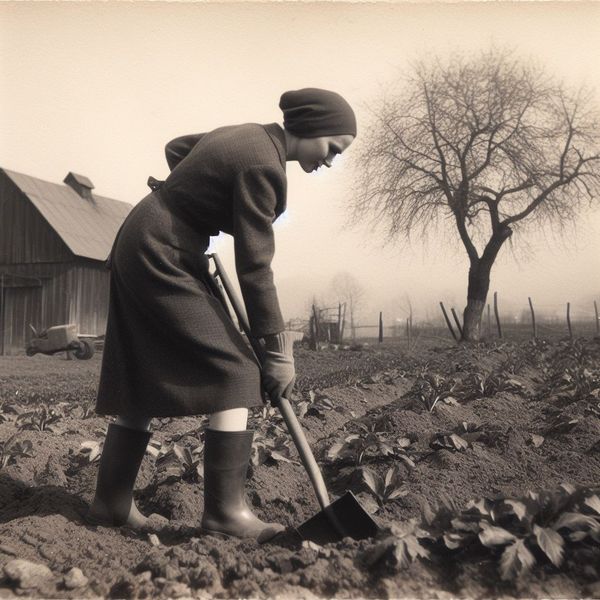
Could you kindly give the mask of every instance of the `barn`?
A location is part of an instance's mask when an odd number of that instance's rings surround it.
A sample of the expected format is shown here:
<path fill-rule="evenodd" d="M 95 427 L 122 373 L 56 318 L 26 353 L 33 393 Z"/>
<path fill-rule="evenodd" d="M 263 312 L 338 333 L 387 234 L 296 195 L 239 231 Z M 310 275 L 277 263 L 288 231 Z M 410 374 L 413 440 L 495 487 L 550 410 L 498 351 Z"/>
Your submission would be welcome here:
<path fill-rule="evenodd" d="M 79 333 L 91 335 L 104 335 L 108 308 L 109 271 L 104 266 L 119 227 L 133 206 L 128 203 L 96 195 L 92 191 L 94 186 L 87 177 L 69 172 L 61 185 L 5 169 L 0 169 L 0 355 L 21 354 L 31 336 L 30 323 L 38 330 L 65 323 L 76 323 Z"/>

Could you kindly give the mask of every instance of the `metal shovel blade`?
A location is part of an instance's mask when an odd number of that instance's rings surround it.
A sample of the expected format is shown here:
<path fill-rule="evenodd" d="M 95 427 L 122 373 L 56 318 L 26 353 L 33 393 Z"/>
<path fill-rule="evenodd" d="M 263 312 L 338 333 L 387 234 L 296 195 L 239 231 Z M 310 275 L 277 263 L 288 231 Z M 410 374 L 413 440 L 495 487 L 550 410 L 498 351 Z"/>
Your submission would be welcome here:
<path fill-rule="evenodd" d="M 314 516 L 297 527 L 297 531 L 304 540 L 312 541 L 320 545 L 333 542 L 339 541 L 345 537 L 350 537 L 359 540 L 375 536 L 379 530 L 378 525 L 360 504 L 352 492 L 348 491 Z"/>

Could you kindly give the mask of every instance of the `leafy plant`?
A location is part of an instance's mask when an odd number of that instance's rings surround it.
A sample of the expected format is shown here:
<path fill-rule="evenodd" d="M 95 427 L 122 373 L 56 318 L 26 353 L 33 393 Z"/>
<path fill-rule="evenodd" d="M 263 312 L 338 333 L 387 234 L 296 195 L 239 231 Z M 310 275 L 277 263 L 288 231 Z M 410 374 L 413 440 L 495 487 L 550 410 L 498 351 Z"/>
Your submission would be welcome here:
<path fill-rule="evenodd" d="M 480 557 L 484 551 L 497 558 L 501 577 L 505 580 L 512 580 L 529 571 L 534 565 L 547 561 L 556 567 L 561 567 L 568 553 L 573 553 L 578 544 L 600 544 L 600 499 L 598 490 L 575 487 L 564 483 L 557 490 L 532 492 L 521 498 L 499 498 L 492 500 L 484 498 L 469 502 L 465 509 L 458 511 L 455 505 L 446 504 L 434 511 L 425 501 L 423 506 L 421 526 L 430 533 L 433 546 L 438 553 L 468 551 Z"/>
<path fill-rule="evenodd" d="M 174 442 L 171 447 L 163 454 L 159 454 L 156 461 L 156 466 L 158 474 L 164 478 L 169 478 L 173 477 L 196 482 L 203 478 L 204 471 L 202 457 L 205 445 L 201 444 L 192 448 L 181 446 Z"/>
<path fill-rule="evenodd" d="M 390 369 L 384 371 L 371 374 L 357 382 L 359 386 L 368 388 L 370 386 L 380 383 L 384 383 L 390 385 L 395 383 L 399 379 L 404 379 L 407 375 L 407 371 L 398 367 Z"/>
<path fill-rule="evenodd" d="M 30 440 L 19 441 L 17 440 L 18 432 L 11 436 L 5 441 L 0 443 L 0 469 L 17 462 L 17 459 L 21 457 L 30 457 L 34 456 L 32 449 L 32 444 Z"/>
<path fill-rule="evenodd" d="M 337 441 L 327 450 L 326 458 L 332 462 L 339 461 L 343 463 L 349 463 L 360 466 L 368 455 L 370 458 L 390 457 L 402 460 L 410 469 L 415 467 L 414 461 L 408 456 L 406 449 L 412 444 L 411 440 L 405 437 L 400 437 L 393 441 L 389 439 L 389 435 L 382 432 L 368 432 L 364 434 L 349 434 L 341 441 Z"/>
<path fill-rule="evenodd" d="M 458 382 L 452 378 L 446 378 L 441 375 L 433 373 L 422 372 L 418 375 L 416 380 L 408 394 L 414 397 L 431 413 L 437 404 L 447 398 L 457 396 Z"/>
<path fill-rule="evenodd" d="M 335 407 L 332 400 L 325 394 L 318 389 L 314 390 L 309 390 L 308 395 L 308 399 L 296 403 L 296 410 L 299 418 L 303 418 L 305 415 L 323 418 L 327 412 L 333 410 Z"/>
<path fill-rule="evenodd" d="M 386 415 L 382 415 L 380 409 L 375 410 L 354 421 L 353 425 L 361 431 L 367 433 L 381 433 L 386 432 L 390 433 L 394 432 L 394 428 L 393 424 Z"/>
<path fill-rule="evenodd" d="M 363 562 L 370 567 L 381 565 L 393 571 L 398 571 L 408 568 L 410 564 L 419 558 L 429 559 L 430 553 L 421 541 L 430 537 L 428 532 L 424 531 L 416 519 L 411 519 L 402 523 L 394 523 L 388 528 L 389 534 L 380 541 L 367 549 L 362 556 Z"/>
<path fill-rule="evenodd" d="M 364 482 L 381 507 L 385 504 L 403 497 L 407 495 L 408 491 L 404 486 L 404 480 L 400 471 L 397 467 L 390 467 L 383 478 L 373 470 L 367 467 L 361 468 L 361 474 Z"/>
<path fill-rule="evenodd" d="M 588 400 L 597 399 L 600 392 L 600 370 L 593 370 L 589 368 L 580 366 L 566 368 L 552 379 L 553 388 L 551 392 L 557 400 L 567 404 L 580 400 Z"/>
<path fill-rule="evenodd" d="M 478 424 L 470 422 L 463 422 L 452 431 L 462 439 L 470 444 L 476 442 L 480 442 L 490 446 L 495 446 L 504 444 L 507 440 L 507 432 L 503 431 L 498 425 L 487 423 Z"/>
<path fill-rule="evenodd" d="M 19 430 L 51 431 L 54 429 L 53 424 L 54 424 L 63 418 L 63 414 L 55 409 L 42 405 L 39 409 L 21 414 L 16 418 L 16 424 Z"/>
<path fill-rule="evenodd" d="M 5 422 L 13 421 L 19 414 L 19 410 L 12 402 L 6 401 L 0 401 L 0 423 Z"/>
<path fill-rule="evenodd" d="M 467 449 L 470 444 L 462 437 L 455 433 L 448 433 L 440 432 L 433 437 L 429 443 L 429 446 L 434 450 L 439 450 L 444 449 L 454 451 L 462 451 Z"/>
<path fill-rule="evenodd" d="M 579 421 L 578 419 L 572 419 L 561 413 L 559 413 L 552 419 L 543 432 L 547 436 L 553 436 L 568 433 L 578 425 Z"/>
<path fill-rule="evenodd" d="M 492 397 L 498 393 L 507 392 L 520 392 L 523 388 L 523 384 L 513 377 L 503 371 L 494 371 L 488 374 L 476 372 L 471 373 L 461 382 L 460 389 L 465 398 L 471 400 L 482 398 Z"/>
<path fill-rule="evenodd" d="M 89 404 L 81 406 L 80 408 L 81 412 L 80 414 L 80 418 L 85 420 L 86 419 L 92 418 L 96 416 L 95 407 L 95 403 L 89 403 Z"/>
<path fill-rule="evenodd" d="M 167 454 L 170 449 L 170 444 L 166 442 L 161 442 L 155 439 L 149 441 L 146 449 L 146 453 L 157 459 Z M 174 441 L 178 441 L 180 439 L 179 437 Z"/>
<path fill-rule="evenodd" d="M 292 441 L 289 435 L 283 434 L 278 434 L 273 431 L 277 427 L 272 427 L 271 431 L 264 434 L 258 432 L 255 434 L 252 447 L 251 460 L 252 465 L 257 466 L 264 464 L 283 462 L 293 463 L 291 447 Z"/>
<path fill-rule="evenodd" d="M 564 405 L 582 400 L 597 401 L 600 395 L 600 369 L 598 365 L 598 349 L 584 340 L 576 340 L 574 341 L 560 344 L 549 360 L 550 364 L 546 376 L 546 382 L 540 391 L 538 399 L 550 397 Z"/>

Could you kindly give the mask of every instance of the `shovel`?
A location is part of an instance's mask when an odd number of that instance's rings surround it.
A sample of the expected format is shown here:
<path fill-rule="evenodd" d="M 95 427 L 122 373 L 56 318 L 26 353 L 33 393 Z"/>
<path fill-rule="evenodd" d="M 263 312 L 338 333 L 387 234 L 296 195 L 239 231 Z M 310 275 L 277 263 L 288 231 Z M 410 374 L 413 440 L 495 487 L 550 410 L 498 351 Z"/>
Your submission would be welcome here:
<path fill-rule="evenodd" d="M 313 486 L 321 511 L 296 528 L 300 537 L 321 545 L 341 540 L 346 536 L 358 540 L 375 536 L 379 530 L 379 526 L 360 504 L 354 494 L 350 490 L 334 501 L 330 502 L 324 479 L 297 418 L 288 399 L 281 396 L 277 404 L 284 420 Z M 260 366 L 265 352 L 258 340 L 252 336 L 246 315 L 217 254 L 213 253 L 212 257 L 215 265 L 215 273 L 219 278 L 242 328 L 251 344 Z"/>

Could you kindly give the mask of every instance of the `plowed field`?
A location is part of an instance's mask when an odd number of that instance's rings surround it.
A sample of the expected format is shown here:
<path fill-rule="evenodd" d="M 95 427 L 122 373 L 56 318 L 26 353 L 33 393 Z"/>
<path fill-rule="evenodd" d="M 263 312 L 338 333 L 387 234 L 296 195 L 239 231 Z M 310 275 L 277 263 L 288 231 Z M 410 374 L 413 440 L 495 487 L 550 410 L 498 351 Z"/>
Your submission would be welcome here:
<path fill-rule="evenodd" d="M 202 508 L 202 455 L 204 418 L 154 419 L 152 441 L 137 478 L 136 501 L 143 514 L 159 513 L 170 519 L 169 527 L 152 533 L 85 525 L 82 517 L 94 493 L 99 453 L 108 421 L 91 410 L 101 360 L 69 361 L 60 356 L 4 357 L 0 362 L 0 595 L 50 598 L 277 597 L 294 598 L 331 597 L 600 597 L 600 395 L 600 341 L 586 340 L 411 349 L 389 344 L 366 346 L 354 351 L 296 349 L 298 381 L 293 401 L 334 497 L 351 488 L 382 528 L 377 538 L 357 541 L 348 538 L 322 547 L 300 540 L 293 528 L 320 510 L 314 494 L 278 414 L 272 409 L 253 414 L 250 427 L 255 429 L 255 449 L 248 481 L 248 497 L 259 517 L 282 522 L 290 529 L 266 545 L 202 535 L 198 529 Z M 14 575 L 15 558 L 32 562 L 30 578 Z"/>

